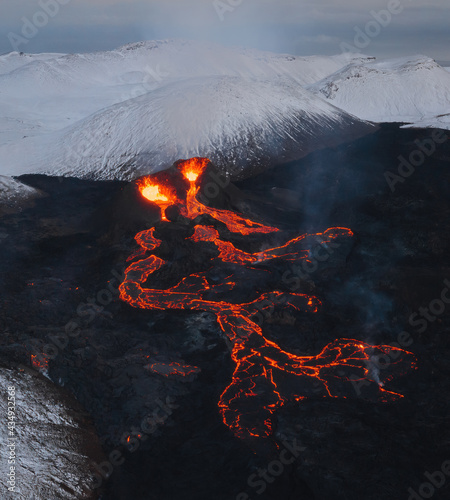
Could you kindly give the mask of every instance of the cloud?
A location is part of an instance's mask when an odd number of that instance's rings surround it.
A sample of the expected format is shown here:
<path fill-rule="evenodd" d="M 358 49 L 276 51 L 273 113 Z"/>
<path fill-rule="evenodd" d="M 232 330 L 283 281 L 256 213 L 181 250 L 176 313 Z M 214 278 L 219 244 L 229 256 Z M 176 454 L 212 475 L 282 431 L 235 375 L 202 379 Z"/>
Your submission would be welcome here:
<path fill-rule="evenodd" d="M 299 41 L 301 42 L 310 43 L 319 43 L 317 44 L 331 43 L 336 44 L 340 42 L 340 38 L 322 34 L 318 34 L 320 35 L 308 36 L 304 35 L 299 37 Z"/>
<path fill-rule="evenodd" d="M 210 40 L 231 45 L 246 45 L 268 50 L 298 53 L 304 55 L 314 53 L 332 54 L 340 52 L 339 45 L 343 41 L 350 43 L 354 37 L 355 27 L 363 27 L 371 18 L 371 12 L 387 8 L 389 0 L 341 0 L 337 3 L 330 0 L 243 0 L 240 4 L 234 0 L 221 0 L 230 7 L 220 17 L 213 0 L 72 0 L 66 5 L 61 5 L 58 14 L 51 18 L 48 23 L 26 46 L 27 52 L 50 51 L 76 52 L 111 49 L 123 44 L 144 39 L 175 38 L 188 38 Z M 411 52 L 422 52 L 436 58 L 450 59 L 448 35 L 445 30 L 450 21 L 450 5 L 448 0 L 398 0 L 404 7 L 404 11 L 395 18 L 370 45 L 368 53 L 382 56 L 407 54 Z M 7 37 L 8 33 L 20 33 L 24 17 L 30 20 L 41 7 L 37 0 L 1 0 L 0 35 L 0 53 L 12 50 Z M 54 2 L 58 0 L 39 0 L 43 2 Z"/>

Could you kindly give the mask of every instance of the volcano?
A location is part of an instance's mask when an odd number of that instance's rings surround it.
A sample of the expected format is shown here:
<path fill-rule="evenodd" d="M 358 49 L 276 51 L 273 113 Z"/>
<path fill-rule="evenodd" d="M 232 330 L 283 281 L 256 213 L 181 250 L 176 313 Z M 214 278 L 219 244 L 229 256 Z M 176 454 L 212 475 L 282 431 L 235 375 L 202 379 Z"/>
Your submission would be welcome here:
<path fill-rule="evenodd" d="M 204 156 L 181 160 L 165 170 L 124 182 L 28 175 L 15 180 L 16 207 L 0 216 L 0 329 L 0 360 L 5 378 L 17 380 L 17 410 L 29 399 L 29 412 L 46 404 L 46 390 L 67 409 L 39 414 L 39 420 L 52 425 L 52 443 L 23 426 L 20 475 L 35 495 L 50 498 L 167 500 L 171 498 L 210 499 L 398 500 L 411 488 L 418 492 L 426 471 L 434 471 L 447 459 L 449 388 L 448 310 L 437 309 L 448 271 L 449 226 L 448 141 L 392 193 L 385 179 L 385 170 L 396 171 L 398 156 L 407 156 L 430 132 L 407 129 L 391 124 L 350 144 L 315 152 L 303 159 L 268 170 L 244 180 L 233 181 Z M 64 463 L 46 458 L 49 448 L 57 453 L 59 435 L 71 442 L 74 427 L 65 425 L 75 403 L 84 409 L 79 424 L 87 431 L 77 447 L 64 446 Z M 46 384 L 32 396 L 29 373 Z M 437 313 L 424 331 L 421 311 L 430 314 Z M 449 489 L 444 486 L 435 493 L 435 499 L 445 500 Z M 21 203 L 38 192 L 31 205 Z M 51 490 L 52 478 L 58 478 L 58 488 Z M 77 467 L 69 467 L 75 451 Z"/>
<path fill-rule="evenodd" d="M 299 356 L 284 351 L 276 343 L 265 338 L 261 327 L 255 319 L 256 315 L 275 307 L 316 313 L 321 304 L 316 297 L 302 294 L 273 291 L 264 293 L 248 304 L 223 301 L 223 296 L 238 287 L 234 266 L 258 267 L 263 266 L 270 268 L 270 264 L 277 260 L 298 262 L 311 259 L 311 240 L 324 247 L 332 246 L 334 241 L 353 237 L 351 230 L 343 228 L 331 228 L 320 234 L 302 235 L 286 241 L 282 245 L 253 253 L 244 252 L 222 238 L 220 233 L 223 226 L 231 233 L 243 235 L 275 234 L 279 230 L 245 218 L 228 210 L 212 209 L 197 199 L 211 162 L 205 158 L 194 158 L 177 162 L 171 185 L 166 174 L 147 177 L 138 181 L 139 190 L 143 197 L 160 208 L 162 221 L 168 221 L 166 213 L 172 205 L 178 207 L 179 216 L 194 221 L 193 234 L 187 239 L 199 245 L 209 244 L 216 247 L 216 255 L 205 263 L 206 271 L 186 275 L 175 285 L 166 289 L 155 288 L 151 277 L 170 263 L 157 255 L 162 243 L 156 236 L 157 227 L 140 232 L 135 238 L 141 250 L 128 259 L 134 262 L 125 270 L 125 278 L 120 287 L 120 298 L 137 309 L 179 309 L 212 312 L 232 347 L 231 354 L 235 367 L 231 383 L 220 396 L 219 406 L 225 423 L 238 437 L 247 438 L 271 437 L 273 430 L 273 417 L 277 409 L 288 401 L 301 401 L 312 391 L 317 394 L 321 392 L 330 397 L 345 396 L 352 393 L 352 382 L 364 380 L 370 381 L 377 386 L 382 401 L 394 400 L 402 396 L 388 390 L 383 385 L 393 377 L 392 373 L 383 372 L 383 379 L 373 376 L 373 360 L 381 355 L 395 358 L 391 369 L 400 374 L 415 366 L 413 354 L 391 346 L 371 346 L 357 340 L 339 339 L 328 345 L 316 356 Z M 217 282 L 211 275 L 226 264 L 231 264 L 223 281 Z M 180 195 L 175 184 L 187 186 Z M 208 224 L 199 222 L 203 216 L 208 216 Z"/>

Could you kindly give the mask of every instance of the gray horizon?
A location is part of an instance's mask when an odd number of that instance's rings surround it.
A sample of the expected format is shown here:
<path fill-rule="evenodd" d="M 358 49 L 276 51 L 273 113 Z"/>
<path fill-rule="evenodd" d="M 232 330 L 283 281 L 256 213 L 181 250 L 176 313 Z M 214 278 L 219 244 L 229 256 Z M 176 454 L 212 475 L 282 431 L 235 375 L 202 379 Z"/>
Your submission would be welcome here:
<path fill-rule="evenodd" d="M 327 0 L 192 0 L 149 0 L 3 0 L 0 35 L 0 55 L 16 50 L 28 53 L 54 52 L 61 53 L 80 53 L 114 49 L 122 45 L 139 41 L 175 38 L 210 41 L 230 46 L 240 46 L 299 55 L 332 55 L 350 50 L 380 57 L 397 57 L 418 54 L 423 54 L 442 62 L 450 61 L 450 36 L 448 28 L 450 19 L 450 3 L 446 0 L 369 0 L 363 5 L 355 0 L 343 0 L 337 5 Z"/>

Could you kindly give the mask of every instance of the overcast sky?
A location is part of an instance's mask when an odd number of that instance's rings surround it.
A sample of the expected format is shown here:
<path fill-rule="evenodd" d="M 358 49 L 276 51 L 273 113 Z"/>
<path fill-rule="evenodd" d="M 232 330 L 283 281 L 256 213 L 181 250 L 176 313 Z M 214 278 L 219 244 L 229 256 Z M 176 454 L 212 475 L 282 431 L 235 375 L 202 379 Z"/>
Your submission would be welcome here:
<path fill-rule="evenodd" d="M 247 46 L 302 55 L 339 53 L 351 46 L 361 52 L 382 57 L 422 53 L 441 61 L 450 61 L 450 0 L 191 0 L 0 0 L 0 54 L 16 49 L 26 52 L 83 52 L 112 49 L 129 42 L 152 39 L 171 38 L 205 39 L 232 45 Z M 378 21 L 374 20 L 373 13 L 385 11 Z M 44 4 L 53 15 L 43 13 Z"/>

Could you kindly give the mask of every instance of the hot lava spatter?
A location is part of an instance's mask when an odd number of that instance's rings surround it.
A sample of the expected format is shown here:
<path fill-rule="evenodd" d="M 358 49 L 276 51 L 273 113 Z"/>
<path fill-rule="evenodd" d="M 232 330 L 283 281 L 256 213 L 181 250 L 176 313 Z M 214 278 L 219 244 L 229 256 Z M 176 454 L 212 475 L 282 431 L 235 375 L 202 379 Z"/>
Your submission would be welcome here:
<path fill-rule="evenodd" d="M 151 275 L 168 263 L 152 253 L 163 243 L 155 235 L 156 227 L 137 233 L 135 238 L 141 250 L 128 259 L 133 262 L 125 272 L 125 278 L 120 287 L 120 298 L 135 308 L 164 310 L 176 309 L 210 311 L 217 316 L 218 323 L 232 346 L 232 357 L 235 367 L 231 382 L 222 394 L 218 404 L 225 424 L 240 438 L 268 437 L 273 433 L 275 411 L 289 401 L 299 401 L 309 396 L 346 397 L 355 393 L 355 385 L 360 381 L 372 386 L 377 398 L 382 401 L 392 401 L 404 396 L 384 388 L 384 383 L 416 366 L 413 355 L 399 348 L 386 345 L 374 346 L 352 339 L 339 339 L 327 345 L 316 356 L 300 356 L 285 351 L 266 337 L 254 316 L 276 305 L 288 311 L 316 312 L 322 303 L 315 296 L 275 291 L 263 294 L 250 303 L 232 303 L 217 299 L 222 292 L 234 290 L 236 283 L 231 275 L 220 284 L 210 280 L 208 271 L 188 275 L 173 287 L 166 289 L 147 288 L 145 284 Z M 172 205 L 177 205 L 182 215 L 192 220 L 203 213 L 223 223 L 230 232 L 243 235 L 275 233 L 280 230 L 244 218 L 230 211 L 207 207 L 198 200 L 202 176 L 210 161 L 201 157 L 176 163 L 186 183 L 184 192 L 156 174 L 138 181 L 141 195 L 161 207 L 162 220 L 166 220 L 164 210 Z M 216 246 L 220 255 L 209 264 L 230 263 L 251 268 L 255 264 L 279 259 L 285 261 L 298 261 L 310 258 L 305 241 L 311 238 L 326 245 L 338 238 L 352 238 L 352 231 L 344 228 L 329 228 L 322 234 L 297 236 L 278 247 L 263 250 L 255 254 L 244 252 L 229 242 L 222 240 L 217 227 L 196 225 L 193 234 L 189 239 L 195 243 L 210 242 Z M 389 369 L 378 370 L 374 361 L 378 357 L 390 358 Z"/>

